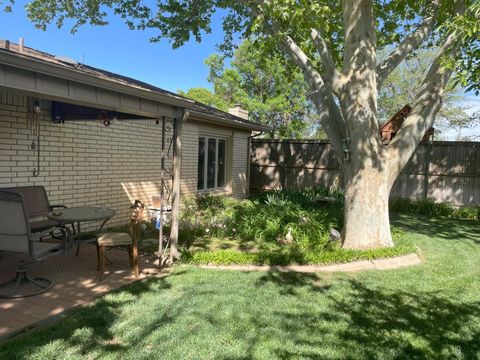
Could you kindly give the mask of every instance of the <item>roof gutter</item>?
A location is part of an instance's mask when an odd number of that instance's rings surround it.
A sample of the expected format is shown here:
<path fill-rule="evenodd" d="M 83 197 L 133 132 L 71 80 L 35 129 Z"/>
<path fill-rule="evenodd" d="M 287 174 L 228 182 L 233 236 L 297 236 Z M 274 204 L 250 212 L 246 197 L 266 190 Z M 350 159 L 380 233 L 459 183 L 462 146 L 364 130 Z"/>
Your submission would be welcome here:
<path fill-rule="evenodd" d="M 216 124 L 222 124 L 229 127 L 235 127 L 233 128 L 243 129 L 251 131 L 255 130 L 256 131 L 267 131 L 270 129 L 263 125 L 252 123 L 243 122 L 239 120 L 226 119 L 207 114 L 193 110 L 191 110 L 191 119 L 194 120 Z"/>
<path fill-rule="evenodd" d="M 7 51 L 0 49 L 0 64 L 6 65 L 55 77 L 109 90 L 158 102 L 174 106 L 189 108 L 193 106 L 194 102 L 183 98 L 172 96 L 149 90 L 139 88 L 132 84 L 128 85 L 106 79 L 102 79 L 90 74 L 86 74 L 75 69 L 69 68 L 30 57 L 20 54 Z"/>

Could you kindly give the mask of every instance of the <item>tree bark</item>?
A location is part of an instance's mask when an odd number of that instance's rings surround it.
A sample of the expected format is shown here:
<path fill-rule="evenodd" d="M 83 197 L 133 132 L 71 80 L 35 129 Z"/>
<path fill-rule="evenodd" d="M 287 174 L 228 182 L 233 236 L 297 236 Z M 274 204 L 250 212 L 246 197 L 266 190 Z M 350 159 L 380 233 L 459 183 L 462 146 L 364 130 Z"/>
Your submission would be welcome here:
<path fill-rule="evenodd" d="M 388 180 L 386 168 L 377 168 L 367 167 L 358 171 L 346 184 L 345 193 L 344 226 L 342 233 L 343 243 L 343 248 L 356 249 L 367 249 L 383 247 L 390 247 L 394 245 L 391 235 L 390 228 L 388 202 L 391 188 Z"/>

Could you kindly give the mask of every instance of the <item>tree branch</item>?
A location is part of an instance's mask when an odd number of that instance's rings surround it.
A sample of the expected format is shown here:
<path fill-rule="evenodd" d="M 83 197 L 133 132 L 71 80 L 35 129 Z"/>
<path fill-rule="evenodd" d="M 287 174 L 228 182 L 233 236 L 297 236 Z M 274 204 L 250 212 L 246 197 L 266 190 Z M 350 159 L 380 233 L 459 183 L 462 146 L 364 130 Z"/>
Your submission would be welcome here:
<path fill-rule="evenodd" d="M 391 52 L 388 57 L 377 66 L 377 87 L 379 91 L 383 82 L 388 76 L 403 60 L 411 52 L 419 47 L 430 34 L 432 31 L 439 5 L 439 0 L 431 0 L 430 8 L 423 20 L 411 34 L 404 38 L 404 40 L 398 45 L 396 49 Z"/>
<path fill-rule="evenodd" d="M 455 31 L 447 36 L 428 72 L 423 82 L 421 89 L 416 96 L 413 104 L 411 113 L 406 119 L 388 147 L 389 169 L 389 180 L 393 183 L 401 170 L 406 164 L 410 158 L 413 152 L 422 139 L 424 135 L 433 125 L 436 115 L 441 108 L 443 92 L 450 78 L 453 71 L 442 66 L 442 59 L 445 57 L 454 58 L 459 52 L 461 45 L 461 37 L 459 32 Z"/>
<path fill-rule="evenodd" d="M 311 29 L 311 37 L 314 44 L 320 56 L 323 66 L 325 67 L 326 73 L 325 75 L 326 81 L 330 83 L 333 91 L 336 92 L 338 89 L 338 82 L 341 76 L 335 65 L 331 51 L 320 32 L 314 29 Z"/>
<path fill-rule="evenodd" d="M 343 2 L 343 10 L 345 33 L 345 43 L 343 72 L 348 78 L 354 73 L 358 80 L 363 79 L 363 85 L 372 86 L 376 81 L 375 77 L 372 80 L 371 71 L 375 72 L 376 66 L 376 34 L 375 19 L 373 11 L 373 0 L 349 0 Z"/>
<path fill-rule="evenodd" d="M 325 130 L 336 150 L 341 154 L 342 148 L 342 139 L 347 136 L 345 134 L 346 128 L 343 117 L 337 104 L 334 99 L 331 89 L 325 84 L 321 76 L 316 70 L 310 60 L 297 44 L 287 35 L 284 35 L 280 45 L 286 54 L 290 56 L 293 60 L 303 71 L 305 79 L 310 86 L 313 92 L 311 96 L 316 106 L 319 113 L 321 125 Z"/>
<path fill-rule="evenodd" d="M 332 89 L 323 80 L 321 76 L 315 68 L 309 58 L 290 36 L 282 34 L 281 30 L 274 20 L 270 18 L 270 22 L 264 21 L 263 25 L 267 33 L 271 36 L 280 36 L 280 40 L 279 45 L 283 52 L 291 58 L 302 70 L 306 81 L 312 90 L 311 97 L 317 108 L 319 115 L 319 120 L 322 126 L 325 130 L 337 153 L 341 155 L 343 145 L 342 140 L 345 136 L 346 128 L 344 120 L 339 108 L 333 97 Z M 250 7 L 252 11 L 257 17 L 261 15 L 262 8 L 268 5 L 268 0 L 255 0 L 254 2 L 258 7 Z M 247 5 L 249 5 L 246 0 L 241 0 Z"/>

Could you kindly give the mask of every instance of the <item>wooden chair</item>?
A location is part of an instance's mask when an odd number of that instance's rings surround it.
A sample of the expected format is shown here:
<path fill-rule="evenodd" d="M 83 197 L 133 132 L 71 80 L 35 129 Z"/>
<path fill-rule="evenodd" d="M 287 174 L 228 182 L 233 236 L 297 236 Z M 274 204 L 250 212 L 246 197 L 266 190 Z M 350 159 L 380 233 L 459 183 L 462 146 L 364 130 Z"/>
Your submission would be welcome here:
<path fill-rule="evenodd" d="M 97 239 L 97 246 L 98 268 L 100 275 L 100 280 L 103 280 L 105 269 L 105 254 L 107 249 L 114 247 L 128 247 L 130 265 L 133 269 L 136 277 L 139 277 L 138 253 L 139 225 L 141 223 L 144 206 L 139 200 L 135 200 L 135 204 L 131 207 L 134 209 L 129 223 L 129 233 L 122 233 L 118 232 L 101 234 Z"/>

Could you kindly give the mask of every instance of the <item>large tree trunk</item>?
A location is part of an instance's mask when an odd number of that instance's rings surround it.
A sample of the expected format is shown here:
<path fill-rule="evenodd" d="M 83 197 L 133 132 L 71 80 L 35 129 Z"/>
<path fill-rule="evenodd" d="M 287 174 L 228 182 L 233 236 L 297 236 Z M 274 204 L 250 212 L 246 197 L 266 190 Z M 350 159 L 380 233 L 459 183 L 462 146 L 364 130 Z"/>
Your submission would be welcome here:
<path fill-rule="evenodd" d="M 346 185 L 345 192 L 344 227 L 342 233 L 344 248 L 359 249 L 366 249 L 393 246 L 389 222 L 389 214 L 388 203 L 390 191 L 389 181 L 387 179 L 387 170 L 366 168 L 357 172 Z"/>

